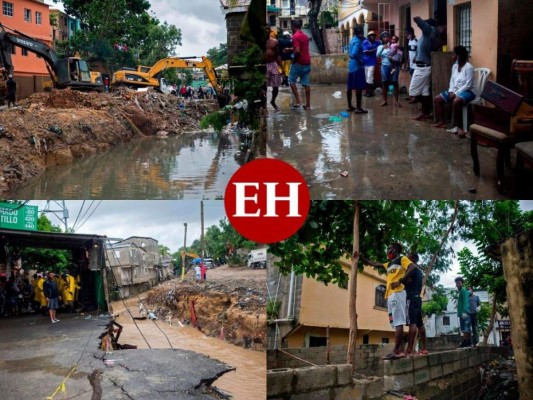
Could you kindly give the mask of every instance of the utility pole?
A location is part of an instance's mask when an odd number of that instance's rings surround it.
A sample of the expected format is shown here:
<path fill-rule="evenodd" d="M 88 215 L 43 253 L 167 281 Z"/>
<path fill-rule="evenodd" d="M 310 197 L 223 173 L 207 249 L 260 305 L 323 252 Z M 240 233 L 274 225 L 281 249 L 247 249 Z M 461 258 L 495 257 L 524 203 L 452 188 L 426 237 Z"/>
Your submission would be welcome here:
<path fill-rule="evenodd" d="M 182 270 L 181 279 L 183 282 L 185 274 L 185 270 L 186 266 L 185 267 L 186 252 L 186 248 L 187 228 L 187 224 L 185 221 L 184 226 L 184 245 L 182 253 Z"/>
<path fill-rule="evenodd" d="M 42 213 L 53 213 L 59 220 L 63 222 L 66 234 L 68 230 L 67 220 L 69 217 L 69 213 L 64 200 L 60 203 L 56 201 L 55 203 L 62 209 L 58 210 L 52 210 L 50 209 L 50 205 L 51 201 L 49 200 L 48 200 L 45 207 L 42 211 Z M 59 213 L 61 212 L 62 213 L 62 217 L 55 213 Z"/>
<path fill-rule="evenodd" d="M 204 230 L 204 204 L 202 199 L 201 201 L 201 260 L 202 258 L 201 262 L 203 263 L 205 255 L 205 249 Z"/>

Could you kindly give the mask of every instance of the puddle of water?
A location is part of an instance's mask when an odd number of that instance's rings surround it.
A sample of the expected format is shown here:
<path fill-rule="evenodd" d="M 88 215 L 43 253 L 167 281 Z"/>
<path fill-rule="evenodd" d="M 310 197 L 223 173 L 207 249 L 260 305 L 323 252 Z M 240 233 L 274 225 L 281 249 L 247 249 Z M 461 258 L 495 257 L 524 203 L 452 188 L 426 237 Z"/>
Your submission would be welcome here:
<path fill-rule="evenodd" d="M 188 326 L 181 327 L 175 321 L 173 327 L 163 321 L 157 321 L 158 326 L 163 330 L 168 337 L 173 347 L 197 352 L 226 363 L 236 368 L 235 372 L 228 372 L 214 382 L 213 385 L 232 395 L 235 400 L 262 399 L 266 398 L 266 353 L 245 349 L 215 338 L 206 336 L 196 329 Z M 148 348 L 128 314 L 122 302 L 114 302 L 112 306 L 115 313 L 121 313 L 118 321 L 124 328 L 120 338 L 120 343 L 136 344 L 140 348 Z M 170 348 L 169 344 L 166 338 L 152 321 L 146 320 L 139 320 L 137 324 L 152 348 Z M 125 302 L 134 313 L 138 299 L 132 298 Z"/>
<path fill-rule="evenodd" d="M 227 182 L 239 166 L 235 158 L 238 152 L 238 139 L 232 134 L 201 133 L 193 135 L 189 134 L 163 139 L 151 137 L 120 145 L 101 154 L 78 160 L 70 165 L 52 167 L 17 191 L 9 197 L 40 199 L 52 198 L 73 199 L 167 199 L 199 198 L 214 199 L 223 197 Z"/>

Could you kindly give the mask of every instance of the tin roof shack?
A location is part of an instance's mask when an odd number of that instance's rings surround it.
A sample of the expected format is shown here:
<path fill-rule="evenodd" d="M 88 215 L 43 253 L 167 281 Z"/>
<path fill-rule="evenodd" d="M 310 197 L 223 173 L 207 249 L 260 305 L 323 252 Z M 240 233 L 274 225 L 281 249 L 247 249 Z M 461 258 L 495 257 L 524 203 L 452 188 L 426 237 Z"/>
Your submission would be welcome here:
<path fill-rule="evenodd" d="M 107 246 L 106 251 L 106 260 L 107 264 L 112 270 L 112 275 L 116 286 L 115 293 L 121 298 L 125 298 L 147 290 L 157 284 L 158 280 L 158 270 L 160 267 L 161 259 L 157 240 L 151 238 L 139 237 L 132 237 Z"/>

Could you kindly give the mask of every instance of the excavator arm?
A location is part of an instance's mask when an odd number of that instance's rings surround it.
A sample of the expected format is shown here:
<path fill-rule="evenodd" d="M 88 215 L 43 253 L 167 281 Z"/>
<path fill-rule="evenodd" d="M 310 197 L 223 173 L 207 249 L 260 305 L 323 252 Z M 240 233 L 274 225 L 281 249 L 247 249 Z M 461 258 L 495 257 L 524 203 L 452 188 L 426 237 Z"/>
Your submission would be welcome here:
<path fill-rule="evenodd" d="M 54 81 L 57 81 L 57 72 L 58 58 L 54 50 L 44 43 L 34 39 L 17 31 L 16 34 L 7 32 L 2 24 L 0 22 L 0 60 L 7 74 L 13 74 L 14 68 L 11 55 L 13 46 L 17 46 L 31 52 L 36 54 L 45 60 L 48 69 Z"/>

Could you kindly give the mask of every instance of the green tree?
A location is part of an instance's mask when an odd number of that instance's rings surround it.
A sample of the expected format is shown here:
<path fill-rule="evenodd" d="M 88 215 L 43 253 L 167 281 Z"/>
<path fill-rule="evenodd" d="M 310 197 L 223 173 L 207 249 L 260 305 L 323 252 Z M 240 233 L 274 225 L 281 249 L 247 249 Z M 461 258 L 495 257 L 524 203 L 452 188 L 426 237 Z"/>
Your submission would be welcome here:
<path fill-rule="evenodd" d="M 225 43 L 221 43 L 219 47 L 214 47 L 208 50 L 207 52 L 207 56 L 211 61 L 212 62 L 214 67 L 217 67 L 222 65 L 227 64 L 227 44 Z"/>
<path fill-rule="evenodd" d="M 422 307 L 424 315 L 428 316 L 441 314 L 442 312 L 446 310 L 448 302 L 448 298 L 446 295 L 446 291 L 440 284 L 432 289 L 432 292 L 430 300 L 423 303 Z"/>
<path fill-rule="evenodd" d="M 164 245 L 159 244 L 159 251 L 161 256 L 164 256 L 171 255 L 170 250 L 170 248 Z"/>
<path fill-rule="evenodd" d="M 71 53 L 78 50 L 83 57 L 90 59 L 98 59 L 111 71 L 123 66 L 134 66 L 139 62 L 154 63 L 157 59 L 166 57 L 175 53 L 175 46 L 181 44 L 181 31 L 174 26 L 166 23 L 161 24 L 159 20 L 149 14 L 150 3 L 146 0 L 64 0 L 65 11 L 69 14 L 75 16 L 83 22 L 81 31 L 77 32 L 69 41 L 61 46 L 61 53 Z M 119 51 L 114 48 L 115 44 L 126 45 L 129 51 Z"/>
<path fill-rule="evenodd" d="M 454 202 L 392 201 L 313 201 L 307 219 L 303 227 L 289 239 L 272 245 L 270 251 L 281 259 L 276 264 L 284 274 L 290 273 L 292 268 L 297 274 L 302 274 L 327 284 L 332 283 L 344 288 L 348 287 L 348 275 L 342 270 L 341 259 L 350 258 L 352 262 L 349 299 L 350 335 L 348 359 L 353 364 L 357 324 L 355 304 L 356 294 L 357 271 L 363 268 L 363 263 L 359 259 L 359 252 L 368 258 L 380 260 L 384 258 L 387 245 L 392 241 L 398 241 L 404 244 L 406 250 L 417 251 L 423 259 L 428 259 L 438 252 L 439 256 L 435 263 L 434 271 L 446 271 L 450 266 L 451 246 L 447 245 L 457 233 L 447 234 L 453 209 Z"/>
<path fill-rule="evenodd" d="M 486 344 L 494 325 L 495 316 L 499 306 L 503 305 L 507 301 L 506 285 L 501 261 L 489 256 L 485 251 L 489 246 L 518 233 L 533 226 L 533 212 L 523 212 L 518 201 L 507 200 L 505 201 L 477 201 L 468 203 L 469 212 L 468 229 L 464 230 L 463 238 L 475 245 L 477 254 L 473 253 L 468 247 L 464 247 L 458 254 L 461 273 L 465 279 L 468 286 L 487 290 L 492 296 L 491 312 L 488 325 L 484 332 L 484 343 Z"/>
<path fill-rule="evenodd" d="M 70 263 L 71 256 L 68 250 L 41 248 L 25 248 L 21 249 L 13 249 L 14 253 L 20 254 L 23 261 L 24 265 L 28 266 L 39 271 L 44 271 L 49 269 L 61 273 L 67 270 Z M 43 212 L 38 218 L 37 231 L 61 233 L 62 231 L 59 226 L 54 226 Z"/>

